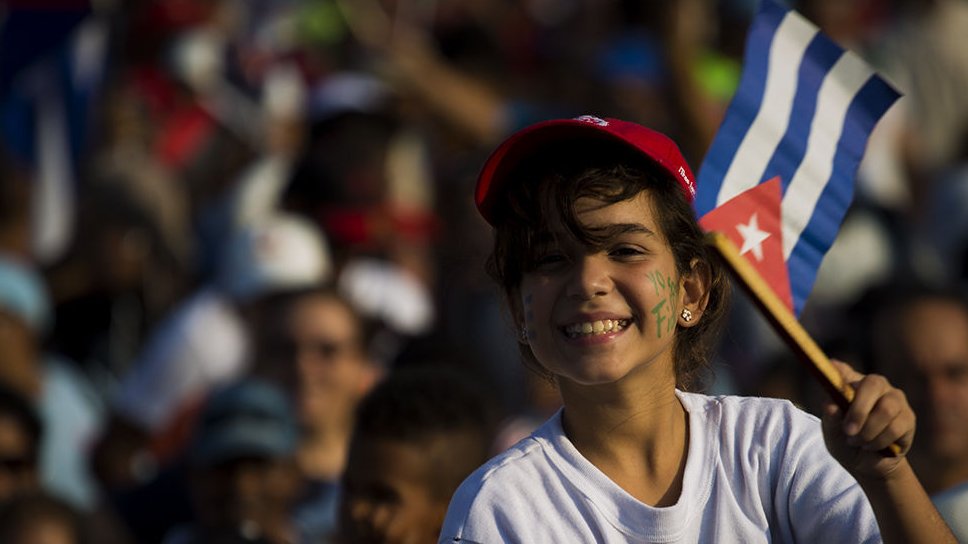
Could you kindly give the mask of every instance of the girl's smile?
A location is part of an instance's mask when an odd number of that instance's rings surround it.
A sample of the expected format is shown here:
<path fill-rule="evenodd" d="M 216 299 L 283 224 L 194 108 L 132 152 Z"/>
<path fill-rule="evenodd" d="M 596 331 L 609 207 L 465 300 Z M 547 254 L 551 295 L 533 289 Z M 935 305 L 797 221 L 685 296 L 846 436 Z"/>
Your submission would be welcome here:
<path fill-rule="evenodd" d="M 588 339 L 590 337 L 612 337 L 616 336 L 626 329 L 632 322 L 631 318 L 625 318 L 609 317 L 599 319 L 589 318 L 586 320 L 578 320 L 561 328 L 568 338 L 578 340 Z"/>

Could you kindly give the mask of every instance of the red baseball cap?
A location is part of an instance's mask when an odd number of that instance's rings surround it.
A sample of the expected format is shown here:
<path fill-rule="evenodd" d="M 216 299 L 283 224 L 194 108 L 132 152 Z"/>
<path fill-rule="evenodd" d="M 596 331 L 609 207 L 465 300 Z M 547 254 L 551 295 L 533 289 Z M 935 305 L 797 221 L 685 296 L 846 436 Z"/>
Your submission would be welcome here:
<path fill-rule="evenodd" d="M 542 146 L 563 141 L 585 140 L 612 141 L 639 152 L 669 172 L 684 190 L 687 200 L 693 202 L 695 195 L 695 181 L 691 170 L 674 141 L 663 134 L 638 124 L 616 119 L 584 115 L 573 119 L 557 119 L 540 122 L 519 130 L 499 145 L 486 161 L 478 178 L 475 194 L 475 199 L 479 212 L 488 222 L 493 224 L 495 210 L 501 206 L 508 173 L 515 167 L 531 152 Z"/>

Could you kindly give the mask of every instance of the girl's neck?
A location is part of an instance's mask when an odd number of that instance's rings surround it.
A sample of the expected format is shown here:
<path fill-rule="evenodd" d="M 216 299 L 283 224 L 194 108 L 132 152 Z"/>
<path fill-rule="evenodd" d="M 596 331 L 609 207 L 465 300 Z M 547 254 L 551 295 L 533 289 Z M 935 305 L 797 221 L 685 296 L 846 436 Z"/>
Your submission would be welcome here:
<path fill-rule="evenodd" d="M 589 449 L 607 449 L 612 446 L 624 447 L 627 442 L 629 446 L 646 449 L 667 446 L 670 433 L 682 434 L 686 426 L 685 411 L 678 399 L 673 386 L 662 385 L 646 386 L 636 391 L 624 391 L 618 384 L 608 384 L 600 386 L 575 386 L 571 384 L 562 384 L 561 389 L 565 408 L 564 421 L 566 433 L 573 442 L 587 443 Z"/>
<path fill-rule="evenodd" d="M 583 386 L 566 383 L 561 383 L 564 402 L 563 426 L 566 434 L 581 454 L 617 484 L 642 502 L 656 506 L 667 506 L 675 503 L 680 494 L 688 444 L 688 416 L 675 393 L 674 378 L 671 383 L 665 381 L 640 384 L 633 388 L 621 383 L 615 383 L 598 386 Z"/>

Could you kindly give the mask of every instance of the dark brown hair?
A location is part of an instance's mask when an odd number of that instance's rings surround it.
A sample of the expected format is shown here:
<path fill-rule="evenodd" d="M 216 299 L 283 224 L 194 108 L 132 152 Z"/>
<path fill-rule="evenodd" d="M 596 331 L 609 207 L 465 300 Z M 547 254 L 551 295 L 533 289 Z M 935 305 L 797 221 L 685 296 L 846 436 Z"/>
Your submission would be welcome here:
<path fill-rule="evenodd" d="M 591 198 L 607 205 L 628 200 L 647 190 L 651 196 L 658 225 L 674 256 L 677 272 L 681 276 L 690 272 L 694 261 L 707 268 L 710 274 L 706 304 L 698 324 L 677 330 L 674 351 L 677 387 L 686 390 L 701 390 L 710 374 L 708 358 L 721 329 L 728 306 L 730 289 L 727 277 L 718 257 L 704 242 L 704 234 L 680 186 L 667 172 L 636 152 L 605 142 L 583 141 L 555 145 L 538 151 L 508 175 L 505 203 L 495 215 L 495 233 L 494 248 L 487 265 L 488 272 L 502 287 L 509 304 L 514 305 L 523 275 L 533 269 L 538 237 L 548 231 L 550 218 L 559 217 L 570 235 L 589 247 L 598 247 L 611 233 L 591 232 L 584 228 L 578 218 L 575 204 L 581 198 Z M 521 344 L 520 348 L 524 362 L 531 369 L 546 377 L 551 375 L 535 358 L 529 346 Z"/>
<path fill-rule="evenodd" d="M 435 363 L 416 365 L 395 370 L 362 400 L 357 410 L 354 431 L 354 444 L 362 440 L 388 440 L 416 447 L 424 452 L 427 474 L 427 489 L 433 497 L 446 503 L 463 480 L 488 459 L 495 429 L 495 417 L 484 390 L 470 376 L 447 364 Z"/>

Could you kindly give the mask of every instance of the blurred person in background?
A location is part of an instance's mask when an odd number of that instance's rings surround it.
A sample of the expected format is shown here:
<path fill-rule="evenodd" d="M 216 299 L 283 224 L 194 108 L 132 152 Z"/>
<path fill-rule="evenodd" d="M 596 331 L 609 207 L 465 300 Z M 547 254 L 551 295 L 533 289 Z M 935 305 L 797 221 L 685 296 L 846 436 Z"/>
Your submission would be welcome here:
<path fill-rule="evenodd" d="M 320 535 L 331 533 L 335 525 L 339 480 L 345 468 L 355 411 L 360 400 L 373 386 L 381 375 L 381 367 L 368 355 L 366 323 L 349 301 L 331 287 L 317 287 L 276 297 L 255 328 L 256 353 L 253 374 L 279 385 L 295 403 L 300 431 L 296 459 L 308 483 L 297 507 L 296 522 L 307 532 Z"/>
<path fill-rule="evenodd" d="M 39 463 L 39 451 L 42 434 L 42 425 L 38 415 L 29 400 L 15 390 L 5 385 L 0 385 L 0 503 L 18 495 L 40 490 Z"/>
<path fill-rule="evenodd" d="M 3 336 L 4 349 L 0 351 L 0 382 L 15 389 L 23 395 L 34 400 L 40 396 L 42 390 L 41 337 L 39 330 L 45 326 L 49 318 L 45 287 L 41 278 L 29 264 L 20 259 L 0 253 L 0 332 Z"/>
<path fill-rule="evenodd" d="M 191 525 L 174 529 L 165 540 L 165 544 L 211 544 L 234 542 L 277 544 L 312 542 L 299 534 L 291 518 L 291 510 L 300 492 L 302 481 L 295 457 L 298 440 L 297 423 L 289 401 L 279 390 L 265 383 L 253 380 L 243 380 L 217 389 L 205 403 L 188 450 L 189 482 L 195 519 Z"/>
<path fill-rule="evenodd" d="M 219 276 L 213 284 L 203 286 L 181 303 L 153 333 L 119 386 L 113 402 L 111 425 L 99 442 L 94 464 L 103 486 L 112 491 L 143 482 L 145 475 L 137 473 L 139 462 L 150 456 L 163 463 L 183 448 L 192 417 L 211 388 L 238 378 L 247 370 L 252 354 L 249 322 L 260 313 L 260 302 L 271 294 L 318 284 L 329 276 L 331 264 L 324 238 L 313 224 L 289 214 L 278 214 L 239 230 L 224 248 Z"/>
<path fill-rule="evenodd" d="M 409 339 L 429 332 L 435 321 L 434 290 L 436 286 L 435 247 L 438 218 L 435 212 L 435 188 L 424 138 L 397 111 L 394 92 L 376 78 L 362 73 L 336 73 L 313 89 L 309 106 L 310 134 L 281 198 L 281 207 L 313 219 L 330 238 L 337 286 L 368 319 L 381 324 L 382 353 L 373 353 L 385 362 L 391 359 Z"/>
<path fill-rule="evenodd" d="M 930 197 L 935 193 L 938 176 L 963 154 L 964 136 L 968 131 L 968 106 L 962 98 L 968 90 L 968 52 L 963 46 L 963 31 L 968 22 L 968 4 L 959 0 L 891 0 L 885 3 L 894 17 L 872 46 L 872 56 L 886 74 L 903 94 L 886 128 L 887 135 L 873 144 L 885 143 L 874 157 L 880 161 L 875 183 L 893 182 L 900 185 L 888 203 L 912 219 L 923 217 Z"/>
<path fill-rule="evenodd" d="M 18 496 L 0 505 L 0 540 L 5 544 L 91 544 L 104 542 L 94 539 L 80 513 L 68 503 L 45 493 L 36 492 Z"/>
<path fill-rule="evenodd" d="M 6 148 L 5 142 L 0 139 L 0 251 L 26 259 L 30 254 L 30 189 L 29 176 L 24 166 L 12 157 Z"/>
<path fill-rule="evenodd" d="M 100 431 L 103 411 L 90 384 L 72 363 L 45 351 L 43 341 L 51 326 L 50 303 L 43 278 L 28 262 L 0 253 L 0 346 L 0 383 L 18 392 L 34 404 L 45 432 L 39 448 L 39 472 L 42 484 L 46 489 L 86 511 L 94 510 L 97 503 L 96 487 L 87 465 L 90 444 Z"/>
<path fill-rule="evenodd" d="M 478 384 L 452 367 L 437 364 L 405 367 L 395 371 L 369 394 L 359 406 L 346 470 L 342 478 L 342 494 L 340 507 L 339 542 L 348 544 L 436 542 L 449 501 L 460 482 L 489 458 L 493 434 L 493 416 L 491 408 Z"/>
<path fill-rule="evenodd" d="M 44 442 L 44 424 L 30 400 L 6 385 L 0 385 L 0 542 L 7 544 L 54 544 L 88 542 L 100 544 L 127 544 L 131 542 L 112 512 L 95 505 L 96 511 L 89 508 L 79 509 L 70 502 L 46 489 L 41 479 L 41 446 Z M 89 539 L 81 540 L 81 523 Z M 82 452 L 66 452 L 78 457 L 83 457 Z"/>
<path fill-rule="evenodd" d="M 559 392 L 555 384 L 532 372 L 527 372 L 525 377 L 527 386 L 527 405 L 513 413 L 499 424 L 493 448 L 495 454 L 502 452 L 528 436 L 561 407 L 561 400 Z"/>
<path fill-rule="evenodd" d="M 960 541 L 968 543 L 968 297 L 960 290 L 907 284 L 891 286 L 873 291 L 869 298 L 876 305 L 868 331 L 871 360 L 876 363 L 876 371 L 881 372 L 905 391 L 918 418 L 919 437 L 909 455 L 912 465 L 938 509 Z"/>
<path fill-rule="evenodd" d="M 74 238 L 61 258 L 45 267 L 44 274 L 48 284 L 54 317 L 48 341 L 49 349 L 72 361 L 95 384 L 99 396 L 106 400 L 112 389 L 125 373 L 149 332 L 187 290 L 187 220 L 169 179 L 147 162 L 136 164 L 98 166 L 79 196 Z"/>

